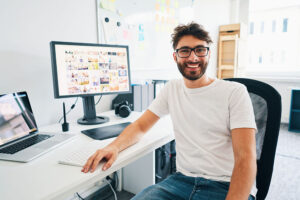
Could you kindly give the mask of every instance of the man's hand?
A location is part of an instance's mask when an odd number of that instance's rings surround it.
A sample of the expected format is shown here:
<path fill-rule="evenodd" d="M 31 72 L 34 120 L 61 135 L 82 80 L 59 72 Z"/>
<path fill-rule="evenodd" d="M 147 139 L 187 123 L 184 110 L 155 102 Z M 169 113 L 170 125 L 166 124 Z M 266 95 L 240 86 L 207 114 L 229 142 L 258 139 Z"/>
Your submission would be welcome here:
<path fill-rule="evenodd" d="M 118 151 L 119 152 L 117 148 L 113 146 L 108 146 L 104 148 L 98 150 L 91 156 L 90 156 L 86 163 L 83 167 L 81 171 L 85 173 L 86 173 L 91 170 L 91 172 L 94 172 L 98 165 L 102 160 L 106 160 L 106 162 L 103 166 L 102 170 L 105 170 L 111 167 L 111 166 L 116 159 L 118 155 Z"/>
<path fill-rule="evenodd" d="M 94 172 L 99 163 L 103 160 L 106 160 L 106 162 L 103 166 L 102 170 L 105 170 L 109 168 L 117 158 L 118 154 L 123 150 L 132 145 L 138 142 L 141 137 L 159 120 L 159 117 L 147 109 L 140 118 L 125 128 L 123 131 L 114 141 L 104 148 L 98 150 L 88 159 L 86 163 L 83 167 L 81 171 L 85 173 L 89 171 Z"/>

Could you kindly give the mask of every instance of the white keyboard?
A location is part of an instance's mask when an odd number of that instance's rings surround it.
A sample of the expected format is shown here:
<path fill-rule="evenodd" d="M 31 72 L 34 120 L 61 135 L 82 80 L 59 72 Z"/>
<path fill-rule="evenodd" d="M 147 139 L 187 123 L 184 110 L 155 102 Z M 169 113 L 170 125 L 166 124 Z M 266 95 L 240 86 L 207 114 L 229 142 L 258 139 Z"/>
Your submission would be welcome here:
<path fill-rule="evenodd" d="M 101 140 L 103 141 L 97 140 L 90 142 L 86 145 L 68 154 L 63 158 L 58 161 L 58 163 L 66 165 L 76 166 L 83 167 L 86 162 L 90 156 L 96 152 L 96 150 L 97 150 L 104 147 L 112 141 L 110 140 Z"/>

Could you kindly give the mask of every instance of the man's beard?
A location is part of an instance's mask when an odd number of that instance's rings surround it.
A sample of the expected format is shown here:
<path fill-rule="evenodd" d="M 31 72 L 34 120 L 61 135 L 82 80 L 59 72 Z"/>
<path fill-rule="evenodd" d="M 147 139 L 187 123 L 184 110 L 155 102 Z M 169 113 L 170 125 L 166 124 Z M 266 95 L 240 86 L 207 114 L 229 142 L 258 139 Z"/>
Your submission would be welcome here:
<path fill-rule="evenodd" d="M 199 71 L 191 71 L 185 72 L 185 68 L 187 68 L 189 63 L 193 63 L 191 62 L 185 62 L 181 64 L 182 63 L 177 62 L 177 65 L 180 72 L 186 79 L 191 80 L 197 80 L 201 78 L 205 73 L 208 65 L 208 62 L 200 61 L 196 63 L 198 63 L 198 67 L 200 67 L 200 74 Z"/>

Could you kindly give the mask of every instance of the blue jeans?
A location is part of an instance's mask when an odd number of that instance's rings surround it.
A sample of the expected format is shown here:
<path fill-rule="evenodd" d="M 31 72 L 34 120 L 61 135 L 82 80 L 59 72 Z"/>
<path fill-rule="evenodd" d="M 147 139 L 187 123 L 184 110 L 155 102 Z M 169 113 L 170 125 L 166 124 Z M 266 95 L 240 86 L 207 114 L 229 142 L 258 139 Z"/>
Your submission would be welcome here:
<path fill-rule="evenodd" d="M 225 200 L 229 187 L 230 183 L 228 182 L 215 181 L 206 179 L 199 177 L 196 178 L 183 175 L 179 171 L 167 178 L 163 181 L 157 184 L 151 186 L 145 189 L 134 197 L 132 200 L 180 200 L 178 199 L 187 200 Z M 254 200 L 254 197 L 250 195 L 248 200 Z"/>

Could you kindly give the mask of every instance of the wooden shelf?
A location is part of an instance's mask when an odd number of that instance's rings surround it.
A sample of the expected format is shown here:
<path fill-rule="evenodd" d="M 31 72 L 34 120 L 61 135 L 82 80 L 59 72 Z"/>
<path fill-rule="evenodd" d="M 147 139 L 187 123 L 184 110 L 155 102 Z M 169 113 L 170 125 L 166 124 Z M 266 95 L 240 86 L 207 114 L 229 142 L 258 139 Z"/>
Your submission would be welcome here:
<path fill-rule="evenodd" d="M 226 78 L 230 78 L 234 77 L 236 73 L 237 55 L 237 43 L 239 36 L 239 31 L 240 27 L 239 24 L 232 24 L 230 25 L 220 26 L 219 38 L 218 61 L 218 70 L 217 74 L 218 78 L 222 79 Z"/>
<path fill-rule="evenodd" d="M 220 79 L 238 77 L 244 76 L 247 60 L 246 51 L 247 53 L 247 43 L 245 42 L 247 37 L 247 30 L 246 25 L 239 23 L 240 24 L 235 24 L 223 25 L 219 27 L 219 31 L 218 54 L 218 58 L 217 77 Z"/>
<path fill-rule="evenodd" d="M 234 70 L 234 66 L 232 65 L 223 65 L 219 67 L 221 70 Z"/>

